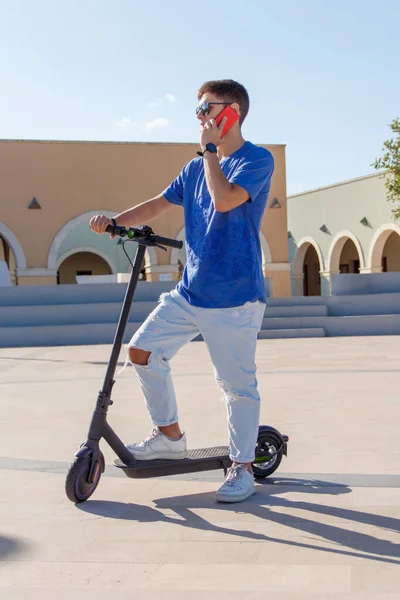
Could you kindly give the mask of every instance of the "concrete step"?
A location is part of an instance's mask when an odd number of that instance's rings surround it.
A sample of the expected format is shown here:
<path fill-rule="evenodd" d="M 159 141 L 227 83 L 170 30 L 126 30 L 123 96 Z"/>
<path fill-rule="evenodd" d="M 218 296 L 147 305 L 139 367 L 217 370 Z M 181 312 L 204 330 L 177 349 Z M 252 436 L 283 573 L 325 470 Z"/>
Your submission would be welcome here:
<path fill-rule="evenodd" d="M 260 338 L 285 337 L 328 336 L 400 335 L 400 315 L 379 315 L 332 317 L 304 317 L 282 318 L 264 318 Z M 14 326 L 0 327 L 0 347 L 11 347 L 110 344 L 114 338 L 116 327 L 116 322 L 110 323 L 92 323 L 32 326 Z M 129 322 L 124 337 L 124 343 L 128 342 L 130 338 L 139 327 L 142 322 Z M 201 339 L 200 335 L 195 339 Z"/>
<path fill-rule="evenodd" d="M 44 326 L 0 327 L 0 347 L 21 347 L 77 345 L 112 344 L 116 327 L 115 323 L 97 323 L 95 324 L 83 324 Z M 305 329 L 279 329 L 260 331 L 258 335 L 259 339 L 271 338 L 322 337 L 326 334 L 322 328 L 307 328 Z M 142 323 L 136 322 L 128 323 L 124 337 L 124 343 L 128 342 Z M 193 341 L 203 341 L 200 333 Z"/>
<path fill-rule="evenodd" d="M 291 296 L 287 297 L 268 298 L 267 302 L 268 306 L 272 307 L 295 306 L 305 306 L 328 305 L 332 296 Z"/>
<path fill-rule="evenodd" d="M 374 294 L 339 296 L 328 296 L 324 297 L 314 296 L 305 297 L 301 296 L 297 296 L 286 298 L 269 298 L 267 306 L 271 308 L 277 308 L 290 307 L 294 308 L 303 307 L 314 307 L 323 305 L 327 307 L 330 316 L 354 316 L 361 315 L 400 314 L 400 293 L 381 293 L 379 294 Z"/>
<path fill-rule="evenodd" d="M 21 306 L 65 304 L 81 304 L 118 302 L 122 303 L 127 287 L 125 283 L 109 283 L 105 284 L 80 284 L 33 286 L 16 286 L 4 288 L 0 288 L 0 306 Z M 176 285 L 177 281 L 165 282 L 147 282 L 139 281 L 135 293 L 135 301 L 143 302 L 148 301 L 157 301 L 160 295 L 173 289 Z"/>
<path fill-rule="evenodd" d="M 290 338 L 298 338 L 325 337 L 325 330 L 322 328 L 299 328 L 295 329 L 281 329 L 265 330 L 261 330 L 258 335 L 258 339 L 267 339 Z"/>
<path fill-rule="evenodd" d="M 68 324 L 111 323 L 117 323 L 123 302 L 98 302 L 85 304 L 65 304 L 21 306 L 0 306 L 0 327 L 19 326 L 59 325 Z M 327 316 L 327 306 L 271 307 L 267 307 L 265 313 L 266 318 L 312 316 Z M 158 301 L 133 301 L 129 321 L 136 322 L 144 321 L 150 313 L 157 305 Z"/>
<path fill-rule="evenodd" d="M 123 302 L 102 303 L 78 304 L 67 304 L 65 305 L 57 304 L 45 306 L 0 306 L 0 327 L 21 326 L 47 326 L 100 323 L 112 323 L 115 325 L 118 321 Z M 152 301 L 142 302 L 134 301 L 132 306 L 129 318 L 129 322 L 143 322 L 151 311 L 157 306 L 158 301 Z"/>
<path fill-rule="evenodd" d="M 323 328 L 307 328 L 303 329 L 285 329 L 261 330 L 258 334 L 258 339 L 265 339 L 288 338 L 298 338 L 321 337 L 325 337 L 325 332 Z M 203 341 L 203 337 L 200 333 L 199 335 L 191 341 Z"/>
<path fill-rule="evenodd" d="M 270 306 L 268 302 L 265 312 L 264 318 L 295 317 L 309 316 L 311 317 L 324 316 L 328 316 L 328 309 L 326 305 L 313 305 L 279 306 Z"/>
<path fill-rule="evenodd" d="M 14 327 L 0 327 L 0 347 L 36 347 L 108 344 L 113 343 L 116 327 L 115 323 L 98 323 L 96 324 L 82 324 L 50 326 Z M 141 323 L 128 323 L 123 340 L 126 344 L 139 327 Z"/>
<path fill-rule="evenodd" d="M 400 314 L 386 314 L 384 315 L 340 316 L 318 317 L 269 318 L 263 319 L 262 330 L 302 329 L 313 328 L 323 328 L 327 336 L 352 336 L 375 335 L 400 335 Z"/>

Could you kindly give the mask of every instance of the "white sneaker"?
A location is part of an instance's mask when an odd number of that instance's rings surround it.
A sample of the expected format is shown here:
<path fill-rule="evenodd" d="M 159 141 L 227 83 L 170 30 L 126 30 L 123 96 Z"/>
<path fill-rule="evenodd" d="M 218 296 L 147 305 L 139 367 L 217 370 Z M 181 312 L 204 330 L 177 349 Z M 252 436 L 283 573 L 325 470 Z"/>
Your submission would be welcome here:
<path fill-rule="evenodd" d="M 164 435 L 157 427 L 149 434 L 143 442 L 128 445 L 127 448 L 132 454 L 136 460 L 170 459 L 183 459 L 187 456 L 186 441 L 186 435 L 184 432 L 180 439 L 173 440 Z"/>
<path fill-rule="evenodd" d="M 247 469 L 246 465 L 242 464 L 237 464 L 229 469 L 225 482 L 216 493 L 216 499 L 220 502 L 239 502 L 246 499 L 255 493 L 254 477 Z"/>

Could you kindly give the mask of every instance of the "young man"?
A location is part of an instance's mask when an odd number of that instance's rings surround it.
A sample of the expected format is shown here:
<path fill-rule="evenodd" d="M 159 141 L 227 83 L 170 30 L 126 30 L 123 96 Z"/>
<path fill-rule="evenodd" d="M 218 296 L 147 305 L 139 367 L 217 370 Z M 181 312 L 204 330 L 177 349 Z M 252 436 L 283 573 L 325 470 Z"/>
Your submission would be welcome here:
<path fill-rule="evenodd" d="M 184 208 L 187 261 L 182 280 L 172 292 L 163 296 L 158 306 L 136 333 L 129 344 L 129 357 L 136 369 L 150 416 L 155 428 L 143 442 L 128 446 L 134 457 L 141 460 L 186 457 L 186 437 L 180 428 L 169 362 L 179 349 L 201 332 L 212 359 L 217 382 L 224 392 L 227 406 L 231 466 L 225 482 L 217 493 L 217 501 L 234 502 L 246 499 L 255 492 L 251 465 L 254 460 L 259 423 L 260 399 L 257 389 L 255 357 L 257 335 L 262 323 L 266 299 L 265 285 L 261 266 L 260 227 L 267 201 L 274 164 L 271 152 L 244 140 L 240 129 L 249 109 L 249 95 L 243 85 L 231 80 L 205 82 L 198 92 L 197 118 L 200 122 L 200 140 L 202 155 L 188 163 L 171 185 L 158 196 L 115 216 L 118 225 L 137 227 L 150 221 L 168 210 L 175 204 Z M 240 117 L 221 140 L 221 135 L 226 119 L 217 127 L 215 119 L 228 104 Z M 103 233 L 112 220 L 99 214 L 91 219 L 90 226 L 96 233 Z"/>

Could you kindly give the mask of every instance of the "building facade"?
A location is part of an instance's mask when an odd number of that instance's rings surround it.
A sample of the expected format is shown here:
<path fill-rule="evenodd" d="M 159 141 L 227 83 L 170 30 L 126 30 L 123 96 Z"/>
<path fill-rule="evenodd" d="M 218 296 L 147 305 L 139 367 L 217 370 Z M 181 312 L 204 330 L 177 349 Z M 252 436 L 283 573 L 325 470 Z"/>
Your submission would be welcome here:
<path fill-rule="evenodd" d="M 7 263 L 13 283 L 17 285 L 33 285 L 75 283 L 77 278 L 109 275 L 116 280 L 117 274 L 128 273 L 131 267 L 118 241 L 94 234 L 89 228 L 89 220 L 93 215 L 101 213 L 111 216 L 161 193 L 179 173 L 183 166 L 196 156 L 197 144 L 172 143 L 121 143 L 2 140 L 0 144 L 0 260 Z M 264 145 L 274 154 L 275 168 L 269 200 L 262 224 L 261 239 L 264 276 L 271 279 L 273 295 L 284 296 L 290 295 L 290 268 L 287 243 L 287 212 L 285 154 L 285 145 Z M 185 260 L 185 252 L 170 249 L 166 252 L 158 248 L 149 248 L 146 253 L 143 275 L 149 281 L 178 279 Z M 174 206 L 168 213 L 151 222 L 153 230 L 163 236 L 184 240 L 183 209 Z M 134 254 L 132 245 L 128 253 Z"/>
<path fill-rule="evenodd" d="M 385 183 L 381 173 L 352 180 L 288 197 L 288 235 L 289 257 L 291 265 L 292 291 L 293 296 L 305 295 L 329 295 L 331 290 L 330 282 L 331 276 L 340 273 L 378 273 L 384 271 L 400 271 L 400 224 L 392 219 L 392 205 L 387 202 Z"/>

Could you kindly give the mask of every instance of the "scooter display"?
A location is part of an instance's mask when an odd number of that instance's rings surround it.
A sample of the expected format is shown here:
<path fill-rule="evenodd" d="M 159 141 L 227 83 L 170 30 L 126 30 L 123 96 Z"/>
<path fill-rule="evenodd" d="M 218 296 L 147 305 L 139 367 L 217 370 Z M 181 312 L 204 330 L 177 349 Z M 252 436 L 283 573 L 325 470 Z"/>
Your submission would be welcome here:
<path fill-rule="evenodd" d="M 139 229 L 108 225 L 107 229 L 108 233 L 137 242 L 137 249 L 123 303 L 102 388 L 99 392 L 89 428 L 87 440 L 82 444 L 75 454 L 75 458 L 66 476 L 65 487 L 67 498 L 75 503 L 84 502 L 95 492 L 105 468 L 105 460 L 100 448 L 102 438 L 112 449 L 118 457 L 113 464 L 131 478 L 145 478 L 221 469 L 226 473 L 231 464 L 228 445 L 189 450 L 186 458 L 177 460 L 152 460 L 140 461 L 136 460 L 108 423 L 107 418 L 108 409 L 114 403 L 111 399 L 114 377 L 134 295 L 140 275 L 146 247 L 157 246 L 166 250 L 165 246 L 180 249 L 184 242 L 173 239 L 161 237 L 155 234 L 148 225 Z M 290 439 L 271 426 L 260 425 L 256 444 L 253 470 L 255 478 L 264 478 L 272 474 L 280 465 L 283 455 L 287 455 L 287 444 Z"/>

